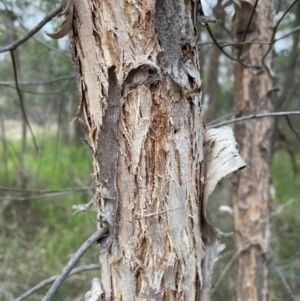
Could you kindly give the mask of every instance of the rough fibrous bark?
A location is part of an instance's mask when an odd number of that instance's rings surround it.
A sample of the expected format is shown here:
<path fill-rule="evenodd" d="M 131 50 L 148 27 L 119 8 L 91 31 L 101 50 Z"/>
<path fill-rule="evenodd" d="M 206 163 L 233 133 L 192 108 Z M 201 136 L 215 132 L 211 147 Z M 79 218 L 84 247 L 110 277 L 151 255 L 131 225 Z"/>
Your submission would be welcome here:
<path fill-rule="evenodd" d="M 82 93 L 82 103 L 80 108 L 85 114 L 95 168 L 95 180 L 97 184 L 97 200 L 99 207 L 99 226 L 109 225 L 110 235 L 100 242 L 103 286 L 107 300 L 195 300 L 201 284 L 201 260 L 204 254 L 200 228 L 200 212 L 203 134 L 200 97 L 200 81 L 195 27 L 196 3 L 180 1 L 75 1 L 74 5 L 73 44 L 75 61 L 80 74 L 80 86 Z"/>
<path fill-rule="evenodd" d="M 71 45 L 79 89 L 80 103 L 76 116 L 89 138 L 88 144 L 93 158 L 96 193 L 93 199 L 98 209 L 98 227 L 108 227 L 110 233 L 99 241 L 103 288 L 106 300 L 209 300 L 213 265 L 223 247 L 218 240 L 221 233 L 207 221 L 205 211 L 208 198 L 220 178 L 245 165 L 239 156 L 231 129 L 210 129 L 205 132 L 203 127 L 199 67 L 197 47 L 197 32 L 195 26 L 199 1 L 170 0 L 159 1 L 151 0 L 124 1 L 92 0 L 88 1 L 70 0 L 65 5 L 64 15 L 65 21 L 55 34 L 49 34 L 54 38 L 59 38 L 71 29 Z M 203 175 L 203 147 L 206 142 L 209 150 L 207 176 Z M 70 13 L 74 20 L 70 29 Z M 85 117 L 85 122 L 80 118 L 83 112 Z M 90 204 L 81 207 L 86 209 Z"/>
<path fill-rule="evenodd" d="M 271 176 L 270 164 L 271 160 L 271 140 L 274 123 L 272 118 L 261 118 L 237 124 L 234 129 L 240 149 L 241 156 L 245 159 L 248 167 L 239 173 L 235 179 L 234 206 L 235 236 L 235 243 L 238 254 L 236 280 L 236 300 L 240 301 L 249 300 L 267 300 L 268 294 L 268 272 L 269 242 L 270 234 L 268 205 L 270 200 Z M 246 68 L 237 63 L 235 67 L 235 99 L 237 116 L 247 115 L 259 112 L 272 112 L 273 108 L 272 101 L 272 83 L 271 70 L 272 54 L 266 58 L 266 64 L 261 69 L 251 68 Z M 245 41 L 268 41 L 272 33 L 272 1 L 258 1 L 257 6 Z M 241 1 L 241 6 L 236 6 L 233 34 L 236 39 L 241 41 L 246 31 L 255 1 Z M 241 58 L 246 64 L 259 65 L 268 46 L 264 45 L 244 45 L 243 50 L 237 49 L 236 53 L 241 54 Z"/>

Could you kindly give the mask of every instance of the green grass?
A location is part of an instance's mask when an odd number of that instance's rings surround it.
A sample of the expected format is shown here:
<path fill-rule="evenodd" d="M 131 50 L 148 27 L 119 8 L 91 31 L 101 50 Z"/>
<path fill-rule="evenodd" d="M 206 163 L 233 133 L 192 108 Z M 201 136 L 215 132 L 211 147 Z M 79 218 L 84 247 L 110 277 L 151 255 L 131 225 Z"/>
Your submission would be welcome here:
<path fill-rule="evenodd" d="M 296 295 L 300 295 L 299 283 L 300 281 L 300 222 L 299 214 L 300 210 L 300 174 L 294 174 L 291 161 L 287 153 L 281 152 L 277 152 L 274 157 L 272 168 L 273 174 L 273 182 L 276 189 L 276 195 L 273 206 L 273 212 L 276 212 L 276 209 L 281 208 L 279 212 L 274 214 L 272 218 L 272 232 L 271 245 L 273 252 L 273 258 L 275 263 L 281 270 L 292 290 Z M 290 299 L 282 282 L 275 271 L 271 269 L 270 286 L 270 300 L 286 300 Z M 297 166 L 300 166 L 300 157 L 298 156 Z"/>
<path fill-rule="evenodd" d="M 80 246 L 96 229 L 96 212 L 92 211 L 85 213 L 74 213 L 71 205 L 87 203 L 91 197 L 86 191 L 57 197 L 22 201 L 2 201 L 0 209 L 0 229 L 1 233 L 0 248 L 1 259 L 0 278 L 0 300 L 12 300 L 29 287 L 50 276 L 59 273 L 70 257 Z M 26 182 L 26 189 L 54 190 L 72 187 L 79 187 L 78 182 L 87 187 L 92 185 L 92 167 L 89 148 L 82 144 L 74 144 L 65 145 L 60 142 L 57 146 L 55 136 L 39 137 L 38 142 L 42 148 L 40 154 L 36 153 L 31 143 L 29 143 L 24 159 L 24 171 Z M 21 146 L 20 141 L 9 141 L 8 146 L 8 176 L 4 168 L 0 168 L 0 185 L 17 188 L 20 182 L 18 178 L 18 159 Z M 97 272 L 89 272 L 88 276 L 73 276 L 61 289 L 55 300 L 73 300 L 79 295 L 89 289 L 90 281 Z M 97 247 L 90 250 L 81 261 L 80 264 L 98 263 Z M 40 300 L 45 290 L 29 298 L 31 300 Z M 1 191 L 1 196 L 25 195 L 21 193 L 9 193 Z M 3 158 L 3 149 L 0 149 L 0 158 Z M 83 284 L 78 284 L 79 277 Z"/>

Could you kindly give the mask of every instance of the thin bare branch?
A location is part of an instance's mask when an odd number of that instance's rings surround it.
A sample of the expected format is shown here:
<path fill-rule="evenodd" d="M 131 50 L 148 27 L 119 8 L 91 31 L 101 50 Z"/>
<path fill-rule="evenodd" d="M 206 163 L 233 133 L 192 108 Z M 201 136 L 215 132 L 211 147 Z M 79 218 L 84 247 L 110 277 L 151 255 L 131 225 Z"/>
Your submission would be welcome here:
<path fill-rule="evenodd" d="M 295 27 L 295 28 L 291 30 L 287 33 L 278 38 L 274 40 L 274 44 L 275 43 L 280 40 L 285 38 L 299 31 L 300 31 L 300 26 L 299 26 Z M 272 43 L 267 43 L 270 44 Z"/>
<path fill-rule="evenodd" d="M 283 112 L 265 113 L 261 113 L 249 115 L 226 121 L 220 122 L 215 124 L 211 124 L 208 128 L 213 128 L 220 127 L 226 125 L 243 121 L 251 119 L 269 117 L 275 117 L 293 115 L 299 115 L 300 113 L 300 111 L 289 111 L 287 112 Z"/>
<path fill-rule="evenodd" d="M 44 46 L 48 49 L 56 53 L 64 56 L 68 58 L 71 58 L 71 55 L 67 52 L 58 48 L 55 47 L 45 41 L 41 39 L 36 36 L 32 36 L 31 38 L 32 38 Z M 20 23 L 19 27 L 17 28 L 9 24 L 5 24 L 6 27 L 12 28 L 16 31 L 21 32 L 19 33 L 23 34 L 28 32 L 28 30 L 24 25 Z M 23 29 L 20 29 L 21 28 Z"/>
<path fill-rule="evenodd" d="M 257 69 L 262 67 L 259 65 L 249 65 L 244 63 L 240 58 L 244 44 L 256 44 L 269 45 L 269 47 L 262 59 L 262 65 L 265 65 L 265 60 L 267 56 L 271 50 L 273 45 L 278 41 L 285 38 L 294 33 L 300 30 L 300 26 L 292 30 L 286 34 L 276 39 L 275 38 L 278 26 L 286 15 L 296 3 L 299 0 L 295 0 L 286 10 L 278 21 L 274 28 L 270 42 L 245 42 L 246 37 L 253 17 L 258 1 L 256 1 L 253 7 L 252 13 L 249 20 L 245 35 L 242 42 L 224 42 L 216 40 L 208 24 L 205 26 L 210 36 L 213 41 L 211 42 L 203 42 L 197 43 L 200 45 L 215 44 L 222 53 L 231 60 L 236 61 L 246 68 L 255 68 Z M 222 48 L 230 46 L 234 46 L 236 45 L 241 45 L 239 53 L 238 58 L 234 57 Z"/>
<path fill-rule="evenodd" d="M 208 126 L 210 126 L 217 123 L 221 121 L 223 121 L 228 118 L 230 118 L 234 116 L 234 112 L 230 112 L 228 113 L 227 113 L 211 121 L 206 124 Z"/>
<path fill-rule="evenodd" d="M 248 22 L 245 34 L 244 34 L 242 42 L 245 42 L 250 26 L 255 12 L 257 6 L 258 0 L 256 0 L 255 4 L 254 5 L 252 10 L 251 15 Z M 240 59 L 242 52 L 243 48 L 243 44 L 242 44 L 239 51 L 238 58 L 239 59 Z"/>
<path fill-rule="evenodd" d="M 26 201 L 45 198 L 51 198 L 66 195 L 74 193 L 82 192 L 94 189 L 95 188 L 70 188 L 72 189 L 67 189 L 55 191 L 45 192 L 47 193 L 41 192 L 39 192 L 33 195 L 21 196 L 10 196 L 0 197 L 0 201 Z M 4 190 L 2 189 L 0 188 L 0 190 Z"/>
<path fill-rule="evenodd" d="M 56 275 L 42 281 L 36 285 L 20 296 L 16 299 L 13 301 L 22 301 L 26 299 L 33 294 L 47 285 L 50 284 L 55 281 L 55 279 L 60 275 Z M 68 276 L 69 277 L 76 274 L 87 271 L 95 270 L 99 270 L 101 266 L 99 265 L 101 264 L 93 264 L 89 265 L 81 266 L 72 270 Z"/>
<path fill-rule="evenodd" d="M 300 142 L 300 138 L 299 135 L 296 130 L 293 129 L 295 128 L 293 128 L 289 118 L 287 114 L 285 117 L 286 117 L 287 122 L 290 129 L 295 135 Z"/>
<path fill-rule="evenodd" d="M 13 67 L 14 76 L 16 87 L 17 92 L 19 97 L 20 103 L 21 108 L 23 117 L 31 133 L 36 150 L 37 154 L 39 151 L 38 146 L 32 129 L 28 119 L 27 116 L 24 103 L 23 97 L 19 87 L 18 78 L 16 61 L 15 59 L 13 50 L 10 50 Z"/>
<path fill-rule="evenodd" d="M 244 63 L 241 59 L 233 57 L 233 56 L 226 52 L 223 48 L 218 42 L 215 38 L 208 24 L 205 25 L 207 26 L 205 26 L 208 32 L 214 43 L 223 54 L 230 59 L 239 63 L 246 68 L 253 68 L 257 69 L 262 67 L 258 65 L 249 65 Z"/>
<path fill-rule="evenodd" d="M 1 136 L 0 140 L 2 141 L 2 163 L 4 174 L 5 179 L 8 181 L 9 181 L 9 176 L 8 161 L 8 151 L 6 135 L 6 131 L 4 121 L 2 114 L 0 116 L 0 128 Z"/>
<path fill-rule="evenodd" d="M 212 291 L 211 292 L 211 297 L 215 294 L 224 278 L 230 269 L 234 262 L 242 252 L 246 250 L 254 244 L 255 244 L 255 239 L 248 241 L 241 250 L 237 250 L 233 255 L 223 270 L 221 274 L 213 287 Z M 273 212 L 269 215 L 272 217 L 281 213 L 284 209 L 287 206 L 294 202 L 294 199 L 291 199 L 280 206 Z M 259 224 L 254 227 L 253 232 L 265 222 L 265 219 L 262 219 Z"/>
<path fill-rule="evenodd" d="M 25 42 L 40 30 L 44 25 L 50 21 L 62 10 L 62 6 L 60 5 L 47 15 L 46 15 L 42 21 L 37 24 L 37 25 L 21 38 L 9 45 L 4 47 L 0 48 L 0 53 L 1 53 L 14 50 L 19 46 Z"/>
<path fill-rule="evenodd" d="M 277 29 L 281 22 L 284 18 L 286 15 L 296 3 L 299 0 L 295 0 L 287 9 L 283 14 L 274 27 L 272 36 L 270 40 L 270 45 L 268 49 L 264 55 L 262 59 L 262 64 L 265 65 L 265 60 L 267 56 L 271 50 L 273 45 L 275 41 L 275 37 L 277 30 Z"/>
<path fill-rule="evenodd" d="M 268 42 L 262 42 L 256 41 L 258 42 L 252 41 L 254 42 L 225 42 L 220 46 L 224 48 L 225 47 L 231 46 L 248 45 L 270 45 L 270 43 Z"/>
<path fill-rule="evenodd" d="M 298 26 L 296 27 L 285 34 L 276 39 L 272 42 L 261 42 L 257 41 L 247 42 L 240 42 L 221 40 L 217 40 L 218 44 L 223 48 L 232 46 L 247 45 L 270 45 L 274 44 L 278 41 L 284 39 L 297 32 L 300 31 L 300 26 Z M 212 45 L 216 43 L 213 41 L 201 41 L 203 42 L 198 42 L 198 45 L 201 46 L 208 45 Z"/>
<path fill-rule="evenodd" d="M 94 190 L 94 187 L 90 187 L 72 188 L 67 188 L 56 190 L 49 190 L 31 189 L 16 189 L 18 188 L 0 186 L 0 191 L 18 192 L 22 193 L 26 193 L 31 194 L 31 193 L 40 194 L 45 194 L 61 192 L 69 191 L 70 192 L 79 192 L 91 190 Z"/>
<path fill-rule="evenodd" d="M 67 89 L 66 87 L 59 91 L 45 92 L 39 92 L 20 88 L 20 91 L 23 93 L 37 95 L 47 96 L 58 95 L 65 93 L 67 92 L 65 91 L 72 91 L 79 90 L 76 88 L 69 88 Z M 5 86 L 8 88 L 16 89 L 16 87 L 10 86 Z M 68 85 L 67 86 L 68 88 Z"/>
<path fill-rule="evenodd" d="M 280 268 L 276 265 L 274 261 L 272 261 L 271 265 L 274 270 L 275 270 L 282 282 L 288 294 L 291 299 L 291 300 L 295 301 L 299 301 L 299 300 L 294 294 L 292 291 L 292 290 L 287 281 Z"/>
<path fill-rule="evenodd" d="M 253 241 L 249 241 L 245 243 L 244 247 L 239 250 L 236 251 L 231 258 L 223 270 L 221 274 L 217 280 L 211 291 L 211 298 L 215 294 L 222 281 L 230 269 L 234 262 L 240 255 L 241 253 L 250 248 L 257 243 L 256 242 L 254 239 Z"/>
<path fill-rule="evenodd" d="M 78 250 L 72 257 L 67 264 L 63 269 L 61 273 L 55 280 L 53 284 L 48 291 L 42 300 L 43 301 L 51 301 L 54 296 L 69 274 L 73 268 L 77 263 L 80 259 L 93 244 L 108 233 L 108 228 L 101 228 L 96 232 L 88 239 L 86 241 Z"/>
<path fill-rule="evenodd" d="M 55 47 L 45 41 L 44 41 L 41 39 L 35 36 L 32 37 L 32 38 L 50 50 L 60 55 L 62 55 L 69 59 L 71 59 L 71 55 L 68 52 Z"/>
<path fill-rule="evenodd" d="M 67 76 L 62 76 L 45 81 L 19 81 L 19 86 L 31 86 L 42 85 L 46 85 L 58 82 L 60 81 L 76 79 L 74 75 L 69 75 Z M 16 86 L 15 82 L 11 81 L 0 81 L 0 86 L 3 86 L 16 87 Z"/>

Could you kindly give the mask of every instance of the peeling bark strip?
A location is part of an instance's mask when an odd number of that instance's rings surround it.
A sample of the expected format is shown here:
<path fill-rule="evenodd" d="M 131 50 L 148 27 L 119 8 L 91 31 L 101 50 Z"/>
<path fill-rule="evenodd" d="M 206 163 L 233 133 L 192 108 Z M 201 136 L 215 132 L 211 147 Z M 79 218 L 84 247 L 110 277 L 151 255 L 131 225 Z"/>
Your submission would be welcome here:
<path fill-rule="evenodd" d="M 64 16 L 65 18 L 59 29 L 56 32 L 52 33 L 48 33 L 46 32 L 47 35 L 53 39 L 59 39 L 67 35 L 72 28 L 73 16 L 73 4 L 74 0 L 67 0 L 63 1 L 63 11 L 58 15 L 60 16 Z"/>
<path fill-rule="evenodd" d="M 198 1 L 174 0 L 74 0 L 73 11 L 72 53 L 76 69 L 81 101 L 76 118 L 84 112 L 86 124 L 79 118 L 88 135 L 93 158 L 95 182 L 97 186 L 95 200 L 98 206 L 99 226 L 109 226 L 109 236 L 99 242 L 101 246 L 102 280 L 106 300 L 165 300 L 208 301 L 213 265 L 222 247 L 217 240 L 218 232 L 205 220 L 205 208 L 208 196 L 216 183 L 207 184 L 204 192 L 203 169 L 203 128 L 200 95 L 200 77 L 195 23 Z M 217 137 L 207 136 L 208 143 L 213 139 L 215 147 L 219 145 Z M 237 169 L 226 162 L 228 169 L 221 174 Z M 212 229 L 211 233 L 206 232 L 202 227 Z M 235 160 L 235 155 L 227 160 Z M 208 130 L 207 135 L 214 131 Z M 217 155 L 222 158 L 222 152 Z"/>
<path fill-rule="evenodd" d="M 224 234 L 217 229 L 207 220 L 206 213 L 206 208 L 209 197 L 215 188 L 217 184 L 222 178 L 235 171 L 243 168 L 247 165 L 239 155 L 238 150 L 238 145 L 236 142 L 231 128 L 225 127 L 226 128 L 212 129 L 205 130 L 205 143 L 209 152 L 207 162 L 207 172 L 205 180 L 205 184 L 202 205 L 201 230 L 202 238 L 205 244 L 205 255 L 202 264 L 202 268 L 203 282 L 201 294 L 201 301 L 206 301 L 210 300 L 211 284 L 213 273 L 213 267 L 218 258 L 220 253 L 226 246 L 219 242 L 221 236 L 228 236 L 232 234 Z"/>

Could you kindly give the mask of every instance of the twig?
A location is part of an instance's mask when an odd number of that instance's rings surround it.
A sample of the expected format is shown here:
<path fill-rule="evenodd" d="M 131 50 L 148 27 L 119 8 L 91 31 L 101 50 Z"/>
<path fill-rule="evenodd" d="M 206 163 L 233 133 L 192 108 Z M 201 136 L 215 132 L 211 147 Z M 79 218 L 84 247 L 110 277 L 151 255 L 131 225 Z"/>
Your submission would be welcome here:
<path fill-rule="evenodd" d="M 292 291 L 292 290 L 287 281 L 280 268 L 276 265 L 274 261 L 272 261 L 271 265 L 278 275 L 282 282 L 288 294 L 291 299 L 291 300 L 295 301 L 299 301 L 298 297 L 297 299 L 296 297 Z"/>
<path fill-rule="evenodd" d="M 56 278 L 54 282 L 42 300 L 43 301 L 51 301 L 54 296 L 69 274 L 72 269 L 91 246 L 98 240 L 107 234 L 108 230 L 108 228 L 101 228 L 90 237 L 78 250 L 72 257 L 67 264 L 63 269 L 60 275 Z"/>
<path fill-rule="evenodd" d="M 265 65 L 265 60 L 267 56 L 271 50 L 273 45 L 275 41 L 274 37 L 275 39 L 276 32 L 279 25 L 285 16 L 296 3 L 299 0 L 295 0 L 287 9 L 283 14 L 274 27 L 271 39 L 270 38 L 270 43 L 271 43 L 268 49 L 264 55 L 262 59 L 262 64 Z"/>
<path fill-rule="evenodd" d="M 55 47 L 50 44 L 49 44 L 45 41 L 42 40 L 35 36 L 30 37 L 32 38 L 44 46 L 48 49 L 52 51 L 57 53 L 58 54 L 62 55 L 68 58 L 71 58 L 71 55 L 67 52 L 63 50 L 59 50 L 61 49 Z M 28 32 L 28 28 L 27 28 L 22 24 L 20 23 L 19 27 L 17 28 L 9 24 L 6 24 L 7 27 L 11 28 L 20 33 L 23 34 Z M 23 29 L 20 29 L 21 28 Z"/>
<path fill-rule="evenodd" d="M 261 68 L 261 66 L 257 65 L 249 65 L 244 63 L 241 59 L 233 57 L 233 56 L 226 52 L 223 48 L 218 42 L 213 35 L 213 34 L 210 29 L 209 25 L 208 24 L 205 26 L 208 32 L 214 43 L 223 54 L 230 59 L 234 61 L 236 61 L 246 68 Z"/>
<path fill-rule="evenodd" d="M 255 41 L 251 42 L 229 42 L 221 44 L 221 47 L 235 46 L 244 45 L 270 45 L 270 43 L 268 42 L 258 42 L 260 41 L 254 42 Z"/>
<path fill-rule="evenodd" d="M 265 66 L 265 60 L 267 56 L 271 50 L 273 45 L 278 41 L 300 30 L 300 26 L 295 28 L 285 35 L 276 39 L 275 38 L 277 28 L 285 16 L 290 10 L 298 0 L 295 0 L 287 9 L 278 21 L 273 30 L 272 36 L 269 42 L 245 42 L 246 36 L 248 32 L 254 13 L 258 2 L 258 0 L 256 0 L 247 27 L 246 32 L 243 38 L 243 42 L 224 42 L 221 46 L 218 40 L 216 40 L 208 24 L 205 25 L 206 28 L 213 42 L 224 55 L 230 59 L 239 63 L 243 66 L 247 68 L 261 68 L 261 65 L 249 65 L 244 63 L 240 58 L 244 43 L 245 44 L 258 44 L 269 45 L 268 49 L 264 55 L 261 62 Z M 233 56 L 226 52 L 223 48 L 229 46 L 233 46 L 235 45 L 241 45 L 239 53 L 238 58 L 233 57 Z M 204 43 L 199 43 L 199 45 L 211 44 L 211 42 L 202 42 Z"/>
<path fill-rule="evenodd" d="M 300 26 L 299 26 L 295 27 L 295 28 L 291 30 L 287 33 L 278 38 L 274 40 L 274 44 L 275 43 L 280 40 L 285 38 L 299 31 L 300 30 Z"/>
<path fill-rule="evenodd" d="M 290 129 L 295 135 L 300 142 L 300 138 L 296 130 L 294 130 L 291 124 L 289 117 L 287 115 L 285 116 L 287 121 L 287 122 Z"/>
<path fill-rule="evenodd" d="M 206 124 L 208 126 L 215 124 L 218 122 L 222 121 L 228 118 L 233 116 L 234 114 L 234 112 L 231 112 L 227 113 L 211 121 Z"/>
<path fill-rule="evenodd" d="M 276 39 L 275 38 L 273 42 L 261 42 L 257 41 L 247 42 L 240 42 L 221 40 L 216 40 L 217 42 L 222 48 L 231 46 L 248 45 L 256 45 L 254 44 L 263 45 L 270 45 L 274 44 L 278 41 L 284 39 L 293 34 L 299 31 L 300 31 L 300 26 L 298 26 L 296 27 L 285 34 Z M 215 44 L 215 42 L 213 41 L 203 41 L 197 43 L 198 46 L 211 45 Z"/>
<path fill-rule="evenodd" d="M 272 43 L 268 42 L 258 42 L 252 41 L 254 42 L 237 42 L 231 41 L 217 40 L 218 43 L 222 48 L 230 46 L 249 45 L 255 44 L 264 45 L 269 45 Z M 198 42 L 197 46 L 210 45 L 215 44 L 215 42 L 211 41 L 204 41 L 202 42 Z M 280 37 L 278 40 L 281 39 Z M 283 36 L 282 38 L 284 38 Z"/>
<path fill-rule="evenodd" d="M 47 15 L 46 15 L 44 19 L 40 22 L 32 29 L 26 34 L 21 38 L 9 45 L 4 47 L 0 48 L 0 53 L 1 53 L 14 50 L 19 46 L 25 42 L 35 34 L 47 23 L 51 20 L 62 10 L 62 6 L 60 4 L 60 6 L 56 8 L 51 12 Z"/>
<path fill-rule="evenodd" d="M 212 124 L 207 128 L 214 128 L 226 125 L 243 121 L 256 118 L 273 117 L 283 116 L 294 115 L 299 115 L 300 113 L 300 111 L 289 111 L 285 112 L 281 112 L 267 113 L 254 114 L 246 116 L 241 117 L 234 119 L 214 124 Z"/>
<path fill-rule="evenodd" d="M 29 94 L 38 95 L 49 96 L 58 95 L 66 93 L 66 91 L 74 91 L 78 89 L 76 88 L 68 88 L 70 82 L 66 85 L 67 86 L 61 89 L 63 90 L 58 91 L 44 92 L 40 92 L 19 88 L 20 92 Z M 6 85 L 7 88 L 16 89 L 16 87 L 11 85 Z M 70 81 L 72 80 L 71 78 Z"/>
<path fill-rule="evenodd" d="M 25 109 L 23 97 L 19 86 L 18 79 L 17 68 L 15 59 L 14 55 L 13 50 L 10 50 L 13 67 L 13 70 L 16 87 L 17 92 L 19 97 L 20 103 L 21 108 L 23 117 L 31 133 L 36 150 L 37 154 L 39 151 L 38 146 L 32 129 L 28 119 L 27 116 Z"/>
<path fill-rule="evenodd" d="M 19 86 L 29 86 L 42 85 L 46 85 L 54 83 L 59 81 L 75 79 L 75 77 L 74 75 L 71 75 L 67 76 L 62 76 L 45 81 L 20 81 L 18 82 Z M 16 87 L 16 86 L 15 82 L 11 81 L 0 81 L 0 86 L 3 86 Z"/>
<path fill-rule="evenodd" d="M 214 43 L 223 54 L 230 59 L 234 61 L 241 61 L 236 58 L 235 58 L 228 53 L 223 49 L 215 38 L 208 24 L 205 26 L 210 36 Z"/>
<path fill-rule="evenodd" d="M 2 114 L 1 113 L 0 120 L 0 126 L 2 145 L 3 150 L 2 153 L 2 161 L 4 173 L 4 175 L 7 181 L 9 182 L 9 177 L 8 160 L 8 150 L 6 136 L 6 131 L 4 122 Z"/>
<path fill-rule="evenodd" d="M 9 187 L 0 186 L 0 192 L 1 190 L 4 191 L 16 192 L 27 193 L 35 193 L 44 194 L 62 192 L 66 192 L 64 191 L 73 192 L 79 192 L 83 191 L 92 190 L 94 189 L 94 187 L 90 187 L 72 188 L 67 188 L 56 190 L 47 190 L 29 189 L 20 189 Z"/>
<path fill-rule="evenodd" d="M 10 196 L 0 197 L 0 201 L 10 201 L 8 200 L 17 201 L 25 201 L 44 198 L 49 198 L 54 197 L 61 196 L 78 192 L 81 192 L 89 190 L 95 188 L 78 188 L 76 189 L 71 189 L 59 190 L 55 192 L 41 193 L 35 195 L 23 196 Z"/>
<path fill-rule="evenodd" d="M 247 35 L 253 18 L 254 14 L 255 11 L 257 6 L 258 0 L 256 0 L 256 1 L 253 7 L 251 15 L 248 22 L 245 34 L 244 34 L 242 42 L 245 42 L 246 38 Z M 242 53 L 243 48 L 243 44 L 242 44 L 239 51 L 238 57 L 239 61 Z"/>
<path fill-rule="evenodd" d="M 211 297 L 214 295 L 222 281 L 226 275 L 233 263 L 238 257 L 242 252 L 248 249 L 255 244 L 256 244 L 256 241 L 247 241 L 249 242 L 245 243 L 245 246 L 239 250 L 236 251 L 231 258 L 222 272 L 220 276 L 213 287 L 213 288 L 211 291 Z"/>
<path fill-rule="evenodd" d="M 239 250 L 236 251 L 231 258 L 225 267 L 215 284 L 214 287 L 211 292 L 211 298 L 217 290 L 219 286 L 229 270 L 233 263 L 243 251 L 247 250 L 250 247 L 258 243 L 257 242 L 256 240 L 250 240 L 246 243 L 245 243 L 244 247 Z M 294 199 L 292 199 L 279 206 L 274 212 L 270 213 L 270 217 L 276 216 L 277 215 L 281 213 L 284 208 L 294 202 Z M 253 235 L 256 230 L 264 224 L 269 217 L 260 220 L 259 224 L 255 225 L 255 226 L 251 231 Z"/>
<path fill-rule="evenodd" d="M 30 296 L 34 293 L 42 288 L 47 285 L 55 281 L 55 279 L 60 275 L 56 275 L 42 281 L 36 285 L 20 296 L 16 299 L 13 301 L 20 301 L 24 300 Z M 68 276 L 69 277 L 73 275 L 77 274 L 81 272 L 100 269 L 100 264 L 90 264 L 92 265 L 87 265 L 76 268 L 72 270 Z"/>

